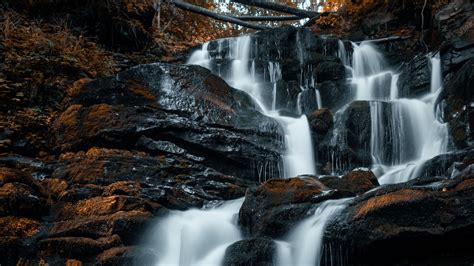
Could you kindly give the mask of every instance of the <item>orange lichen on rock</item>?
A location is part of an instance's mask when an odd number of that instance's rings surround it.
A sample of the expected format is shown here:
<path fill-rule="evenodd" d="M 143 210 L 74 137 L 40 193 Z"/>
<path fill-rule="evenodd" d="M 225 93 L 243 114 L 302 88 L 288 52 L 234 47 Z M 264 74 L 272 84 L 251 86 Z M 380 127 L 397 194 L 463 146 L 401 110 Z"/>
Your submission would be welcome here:
<path fill-rule="evenodd" d="M 69 87 L 67 91 L 67 95 L 70 97 L 73 97 L 77 95 L 83 87 L 91 81 L 91 79 L 87 78 L 83 78 L 76 81 Z"/>
<path fill-rule="evenodd" d="M 423 198 L 428 195 L 428 192 L 410 189 L 404 189 L 397 191 L 393 192 L 371 198 L 364 202 L 360 204 L 356 210 L 356 214 L 354 215 L 354 219 L 358 219 L 368 214 L 373 211 L 395 204 L 399 204 L 403 202 L 415 201 Z"/>
<path fill-rule="evenodd" d="M 468 179 L 464 181 L 457 185 L 454 189 L 455 191 L 459 191 L 474 187 L 474 175 L 471 177 L 473 177 L 472 179 Z"/>
<path fill-rule="evenodd" d="M 134 81 L 129 81 L 127 85 L 128 85 L 128 90 L 133 93 L 141 96 L 147 100 L 152 101 L 156 101 L 156 96 L 147 88 L 143 85 L 138 82 Z"/>
<path fill-rule="evenodd" d="M 79 105 L 75 104 L 77 105 L 72 105 L 70 106 L 59 116 L 58 121 L 60 126 L 66 128 L 71 127 L 75 127 L 77 124 L 77 116 L 78 112 L 82 107 L 82 105 Z"/>
<path fill-rule="evenodd" d="M 23 218 L 11 216 L 5 217 L 0 217 L 0 235 L 3 237 L 21 237 L 19 238 L 31 237 L 40 232 L 41 225 L 38 221 L 27 218 Z"/>
<path fill-rule="evenodd" d="M 110 149 L 104 148 L 92 147 L 87 151 L 85 155 L 89 158 L 97 157 L 102 156 L 114 156 L 118 155 L 125 156 L 147 156 L 147 153 L 139 151 L 135 151 L 116 149 Z"/>
<path fill-rule="evenodd" d="M 291 178 L 287 179 L 281 178 L 275 178 L 267 181 L 257 188 L 256 193 L 259 197 L 263 197 L 267 206 L 273 206 L 282 204 L 304 202 L 321 193 L 321 192 L 327 188 L 319 181 L 313 178 Z"/>

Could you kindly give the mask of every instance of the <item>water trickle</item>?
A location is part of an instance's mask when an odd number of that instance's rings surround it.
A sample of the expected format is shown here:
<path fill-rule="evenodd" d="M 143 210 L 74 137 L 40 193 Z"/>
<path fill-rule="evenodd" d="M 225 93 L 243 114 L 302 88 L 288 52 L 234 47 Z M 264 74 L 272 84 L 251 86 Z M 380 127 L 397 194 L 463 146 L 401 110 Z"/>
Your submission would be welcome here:
<path fill-rule="evenodd" d="M 349 204 L 352 198 L 345 198 L 347 199 L 332 200 L 328 200 L 324 202 L 318 207 L 313 215 L 307 219 L 303 221 L 292 230 L 286 240 L 280 241 L 276 241 L 277 247 L 277 265 L 281 266 L 294 265 L 320 265 L 321 261 L 323 242 L 324 231 L 329 221 L 331 220 Z"/>
<path fill-rule="evenodd" d="M 210 68 L 209 59 L 210 59 L 209 55 L 208 51 L 207 53 L 209 43 L 204 43 L 202 46 L 201 50 L 198 50 L 193 53 L 189 59 L 189 61 L 196 62 L 194 63 L 202 66 L 206 68 Z"/>

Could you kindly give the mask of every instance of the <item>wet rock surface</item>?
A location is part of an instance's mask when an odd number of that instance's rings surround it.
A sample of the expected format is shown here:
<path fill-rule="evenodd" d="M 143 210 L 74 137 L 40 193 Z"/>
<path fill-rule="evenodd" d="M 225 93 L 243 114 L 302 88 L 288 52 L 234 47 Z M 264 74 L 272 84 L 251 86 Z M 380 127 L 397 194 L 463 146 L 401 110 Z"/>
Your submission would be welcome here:
<path fill-rule="evenodd" d="M 473 145 L 473 140 L 474 110 L 474 92 L 472 89 L 474 86 L 474 75 L 472 69 L 474 65 L 474 55 L 473 58 L 463 64 L 462 67 L 458 70 L 449 74 L 446 78 L 447 80 L 439 98 L 440 105 L 444 107 L 444 119 L 449 123 L 452 139 L 456 148 L 462 149 Z"/>
<path fill-rule="evenodd" d="M 386 260 L 392 265 L 397 265 L 409 260 L 417 265 L 433 263 L 438 264 L 452 263 L 456 261 L 465 263 L 473 260 L 471 250 L 474 244 L 471 237 L 474 233 L 472 219 L 474 209 L 472 205 L 473 175 L 468 173 L 452 179 L 435 178 L 430 180 L 416 179 L 404 184 L 386 186 L 357 198 L 351 203 L 335 221 L 328 226 L 326 233 L 325 256 L 330 257 L 329 249 L 334 247 L 333 254 L 345 254 L 342 263 L 357 264 L 376 264 Z"/>
<path fill-rule="evenodd" d="M 239 223 L 246 234 L 253 236 L 263 236 L 277 238 L 284 236 L 296 223 L 309 216 L 313 213 L 318 203 L 327 199 L 344 197 L 344 193 L 334 190 L 333 192 L 315 177 L 306 176 L 287 179 L 271 179 L 256 188 L 250 189 L 246 192 L 245 200 L 239 212 Z"/>
<path fill-rule="evenodd" d="M 6 263 L 15 263 L 20 257 L 35 262 L 40 258 L 48 263 L 57 264 L 65 263 L 66 259 L 76 259 L 83 262 L 111 265 L 118 263 L 131 265 L 137 261 L 151 262 L 157 259 L 147 250 L 131 247 L 141 242 L 143 229 L 148 228 L 157 216 L 165 215 L 169 209 L 183 210 L 195 207 L 199 208 L 209 201 L 232 199 L 242 197 L 252 182 L 225 175 L 205 166 L 176 155 L 167 155 L 152 156 L 143 152 L 113 149 L 92 148 L 86 151 L 63 153 L 58 160 L 48 162 L 47 166 L 20 156 L 0 158 L 8 166 L 0 168 L 0 222 L 4 231 L 0 240 L 0 249 L 9 255 L 1 259 Z"/>
<path fill-rule="evenodd" d="M 223 265 L 234 266 L 243 265 L 262 265 L 269 266 L 274 265 L 274 257 L 276 253 L 276 244 L 272 239 L 268 238 L 257 238 L 253 239 L 248 239 L 239 241 L 229 246 L 226 250 Z"/>
<path fill-rule="evenodd" d="M 336 113 L 334 118 L 336 122 L 325 135 L 316 135 L 317 157 L 318 168 L 322 174 L 343 174 L 357 167 L 369 167 L 372 162 L 370 151 L 371 123 L 370 101 L 355 101 L 343 108 Z"/>
<path fill-rule="evenodd" d="M 231 88 L 222 80 L 200 66 L 182 66 L 157 63 L 135 67 L 114 77 L 99 79 L 86 84 L 69 103 L 69 107 L 61 114 L 55 124 L 56 140 L 59 150 L 63 152 L 89 148 L 95 146 L 124 148 L 133 147 L 156 155 L 169 153 L 184 154 L 192 160 L 201 162 L 223 173 L 249 179 L 259 177 L 260 168 L 278 169 L 283 144 L 280 138 L 281 130 L 277 122 L 261 114 L 258 108 L 245 93 Z M 279 174 L 265 170 L 260 178 L 264 179 Z"/>

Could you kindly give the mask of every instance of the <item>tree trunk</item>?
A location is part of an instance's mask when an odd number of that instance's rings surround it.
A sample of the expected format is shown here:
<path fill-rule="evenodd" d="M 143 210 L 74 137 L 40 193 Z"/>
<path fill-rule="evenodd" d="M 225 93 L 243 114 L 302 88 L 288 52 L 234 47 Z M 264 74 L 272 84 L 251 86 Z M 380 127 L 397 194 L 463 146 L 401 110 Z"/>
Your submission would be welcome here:
<path fill-rule="evenodd" d="M 172 0 L 171 3 L 175 5 L 177 7 L 181 9 L 199 14 L 213 18 L 217 20 L 225 21 L 226 22 L 230 22 L 244 27 L 253 29 L 260 30 L 268 29 L 268 27 L 257 25 L 240 20 L 233 17 L 224 16 L 214 12 L 210 11 L 207 9 L 187 3 L 181 0 Z"/>

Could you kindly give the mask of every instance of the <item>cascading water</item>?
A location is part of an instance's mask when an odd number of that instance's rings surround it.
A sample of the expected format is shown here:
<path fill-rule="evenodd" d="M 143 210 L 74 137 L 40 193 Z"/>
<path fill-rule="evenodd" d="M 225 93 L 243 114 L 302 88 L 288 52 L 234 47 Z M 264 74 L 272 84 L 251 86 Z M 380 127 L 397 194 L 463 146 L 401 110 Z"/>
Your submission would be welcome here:
<path fill-rule="evenodd" d="M 231 69 L 228 75 L 221 75 L 232 87 L 247 92 L 260 107 L 264 114 L 275 119 L 282 127 L 285 135 L 286 153 L 283 157 L 285 177 L 290 177 L 307 174 L 312 175 L 316 174 L 315 162 L 311 136 L 308 122 L 305 115 L 296 118 L 294 117 L 282 116 L 276 109 L 277 87 L 277 83 L 281 78 L 281 71 L 278 62 L 268 62 L 268 71 L 272 88 L 272 101 L 267 101 L 265 90 L 261 84 L 263 82 L 259 78 L 264 73 L 255 73 L 255 61 L 251 59 L 252 37 L 249 35 L 245 35 L 225 40 L 229 42 L 231 48 L 230 53 L 226 59 L 232 60 Z M 208 44 L 204 44 L 201 50 L 195 52 L 191 57 L 187 64 L 197 64 L 212 70 L 212 60 L 221 59 L 217 56 L 210 56 L 208 50 Z M 301 78 L 300 83 L 310 83 L 305 79 Z M 299 52 L 302 61 L 304 56 L 303 52 Z M 310 85 L 302 86 L 303 90 Z M 220 73 L 214 70 L 215 74 L 219 75 Z M 297 103 L 297 109 L 299 109 L 299 103 Z"/>
<path fill-rule="evenodd" d="M 271 94 L 273 98 L 270 103 L 266 103 L 265 94 L 258 78 L 262 73 L 255 73 L 255 62 L 250 59 L 252 38 L 248 35 L 226 40 L 230 43 L 231 48 L 227 56 L 222 56 L 221 50 L 222 40 L 218 41 L 219 53 L 214 57 L 209 54 L 208 49 L 209 43 L 204 44 L 201 50 L 195 52 L 190 56 L 189 64 L 197 64 L 212 70 L 213 66 L 213 60 L 220 59 L 232 59 L 231 68 L 228 74 L 223 74 L 219 65 L 214 72 L 222 77 L 232 86 L 249 94 L 261 109 L 264 114 L 275 119 L 282 127 L 285 133 L 286 153 L 283 157 L 285 168 L 285 176 L 290 177 L 305 174 L 315 174 L 313 147 L 307 118 L 303 115 L 297 118 L 280 115 L 276 109 L 277 83 L 281 78 L 281 70 L 278 62 L 268 62 L 268 70 L 273 90 Z M 168 217 L 161 221 L 155 231 L 153 239 L 158 239 L 158 243 L 153 243 L 160 258 L 158 265 L 220 265 L 223 261 L 226 248 L 232 243 L 241 239 L 241 235 L 234 218 L 243 203 L 243 199 L 228 202 L 219 207 L 208 210 L 191 210 L 183 212 L 172 212 Z"/>
<path fill-rule="evenodd" d="M 432 71 L 431 92 L 421 99 L 399 99 L 397 86 L 399 75 L 388 69 L 383 57 L 370 43 L 364 42 L 359 45 L 353 44 L 353 53 L 351 65 L 349 63 L 350 59 L 343 43 L 339 42 L 337 55 L 352 73 L 350 80 L 356 91 L 355 99 L 369 101 L 371 116 L 371 152 L 373 164 L 372 170 L 378 175 L 380 184 L 402 182 L 416 177 L 418 169 L 429 159 L 446 151 L 448 135 L 446 125 L 440 123 L 435 111 L 436 99 L 442 88 L 442 81 L 439 54 L 431 58 Z M 278 82 L 283 78 L 278 58 L 265 62 L 264 73 L 259 73 L 256 61 L 252 55 L 252 37 L 248 35 L 237 38 L 218 40 L 218 53 L 209 54 L 209 43 L 204 44 L 201 50 L 194 52 L 187 63 L 200 65 L 209 69 L 224 79 L 234 88 L 244 91 L 251 96 L 264 114 L 276 120 L 283 128 L 285 135 L 286 153 L 283 157 L 285 176 L 289 177 L 305 174 L 315 174 L 314 158 L 308 122 L 304 115 L 297 117 L 284 116 L 279 113 L 277 99 L 279 95 Z M 228 202 L 218 207 L 206 210 L 191 210 L 183 212 L 173 212 L 158 225 L 154 232 L 156 250 L 160 255 L 159 265 L 220 265 L 223 261 L 226 248 L 242 237 L 234 219 L 243 203 L 243 199 Z M 319 265 L 321 260 L 324 231 L 328 222 L 332 219 L 350 203 L 351 199 L 325 200 L 316 210 L 313 215 L 296 226 L 284 240 L 277 241 L 277 251 L 276 264 L 281 265 Z M 300 62 L 300 71 L 298 101 L 291 109 L 301 111 L 303 93 L 315 88 L 315 81 L 310 67 L 304 65 L 305 57 L 302 47 L 298 46 L 298 58 Z M 316 88 L 313 100 L 322 107 L 322 100 Z M 271 86 L 265 86 L 263 77 L 268 77 Z M 226 53 L 222 48 L 225 41 L 230 48 Z M 336 121 L 343 111 L 345 107 L 336 113 Z M 222 67 L 226 60 L 230 67 Z M 347 141 L 335 138 L 336 142 Z"/>
<path fill-rule="evenodd" d="M 359 45 L 353 44 L 354 51 L 352 62 L 352 82 L 356 88 L 356 100 L 369 100 L 371 112 L 371 152 L 373 164 L 373 170 L 379 177 L 379 182 L 383 184 L 403 182 L 417 177 L 418 171 L 427 160 L 447 151 L 448 137 L 447 125 L 440 123 L 435 114 L 435 101 L 441 90 L 442 84 L 440 61 L 438 54 L 431 58 L 432 71 L 431 92 L 427 95 L 420 99 L 399 99 L 397 82 L 399 75 L 388 70 L 382 55 L 369 43 L 364 42 Z M 383 118 L 389 116 L 388 120 Z"/>
<path fill-rule="evenodd" d="M 157 265 L 221 265 L 223 260 L 226 248 L 231 244 L 241 239 L 241 234 L 237 222 L 237 215 L 244 199 L 241 199 L 226 202 L 220 206 L 205 210 L 173 211 L 165 218 L 159 222 L 150 235 L 150 242 L 149 246 L 154 249 L 159 258 Z"/>
<path fill-rule="evenodd" d="M 349 204 L 351 198 L 345 198 L 347 199 L 332 200 L 328 200 L 322 203 L 311 217 L 301 222 L 289 235 L 286 240 L 281 241 L 277 241 L 277 265 L 281 266 L 292 265 L 320 265 L 322 252 L 324 231 L 328 222 L 333 218 Z"/>

